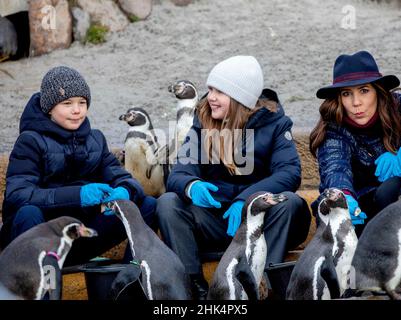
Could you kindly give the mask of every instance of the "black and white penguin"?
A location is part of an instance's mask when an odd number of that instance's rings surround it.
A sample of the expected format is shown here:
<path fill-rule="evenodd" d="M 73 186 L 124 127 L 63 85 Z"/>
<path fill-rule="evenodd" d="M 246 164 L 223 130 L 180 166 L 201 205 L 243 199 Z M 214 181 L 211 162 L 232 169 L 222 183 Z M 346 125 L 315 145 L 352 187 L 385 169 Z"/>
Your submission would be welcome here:
<path fill-rule="evenodd" d="M 156 156 L 159 146 L 150 117 L 143 108 L 134 107 L 129 109 L 126 113 L 120 116 L 119 119 L 126 122 L 130 127 L 126 136 L 124 150 L 125 154 L 124 165 L 126 170 L 134 176 L 141 184 L 146 194 L 157 197 L 166 191 L 165 190 L 163 166 L 158 161 Z"/>
<path fill-rule="evenodd" d="M 176 128 L 177 146 L 179 147 L 183 143 L 186 136 L 193 123 L 194 111 L 199 99 L 196 87 L 193 83 L 187 80 L 180 80 L 174 84 L 169 87 L 169 92 L 173 92 L 177 99 L 176 110 L 177 121 Z"/>
<path fill-rule="evenodd" d="M 351 284 L 354 290 L 361 292 L 366 291 L 378 292 L 385 291 L 393 300 L 401 300 L 401 214 L 401 200 L 398 201 L 386 207 L 368 222 L 361 235 L 352 261 L 352 275 L 355 282 Z"/>
<path fill-rule="evenodd" d="M 159 163 L 167 164 L 167 175 L 171 170 L 174 163 L 175 165 L 178 149 L 183 143 L 186 136 L 193 123 L 194 113 L 195 108 L 199 100 L 197 89 L 193 83 L 187 80 L 180 80 L 168 87 L 168 91 L 173 93 L 177 99 L 176 108 L 176 125 L 173 139 L 167 144 L 160 148 L 157 156 Z"/>
<path fill-rule="evenodd" d="M 92 237 L 97 235 L 96 231 L 86 227 L 78 220 L 72 217 L 63 216 L 38 225 L 28 230 L 16 238 L 4 249 L 0 255 L 0 283 L 6 287 L 11 293 L 28 300 L 41 300 L 48 292 L 50 299 L 61 299 L 61 269 L 74 240 L 80 237 Z"/>
<path fill-rule="evenodd" d="M 242 210 L 242 222 L 232 241 L 226 250 L 219 263 L 214 274 L 209 290 L 208 295 L 209 300 L 259 300 L 259 286 L 261 282 L 265 266 L 267 250 L 266 242 L 263 231 L 264 219 L 265 214 L 269 208 L 288 199 L 285 195 L 281 194 L 276 195 L 268 192 L 258 192 L 248 198 Z"/>
<path fill-rule="evenodd" d="M 189 278 L 185 271 L 185 268 L 178 256 L 169 248 L 162 241 L 157 235 L 144 221 L 137 206 L 132 201 L 126 200 L 118 200 L 107 203 L 106 207 L 112 210 L 121 219 L 126 231 L 133 259 L 132 263 L 140 264 L 141 268 L 140 282 L 146 295 L 149 300 L 186 300 L 191 299 L 190 284 Z"/>
<path fill-rule="evenodd" d="M 351 263 L 357 244 L 358 240 L 353 227 L 345 196 L 342 191 L 331 187 L 323 192 L 322 199 L 319 204 L 317 220 L 319 219 L 316 232 L 313 238 L 305 249 L 295 266 L 291 275 L 286 294 L 286 299 L 291 300 L 323 300 L 339 298 L 349 286 L 349 276 L 351 267 Z"/>

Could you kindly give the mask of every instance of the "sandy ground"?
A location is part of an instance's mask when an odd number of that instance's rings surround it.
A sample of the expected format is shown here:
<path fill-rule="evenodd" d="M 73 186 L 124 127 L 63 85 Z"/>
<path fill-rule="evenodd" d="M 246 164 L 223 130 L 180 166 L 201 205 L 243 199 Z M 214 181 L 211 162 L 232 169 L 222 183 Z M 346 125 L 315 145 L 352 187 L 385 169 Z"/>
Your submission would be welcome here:
<path fill-rule="evenodd" d="M 395 3 L 378 3 L 367 0 L 333 0 L 325 1 L 301 0 L 297 1 L 285 0 L 198 0 L 186 7 L 177 7 L 167 0 L 157 0 L 151 15 L 146 21 L 131 24 L 123 32 L 109 35 L 107 43 L 100 45 L 83 45 L 75 42 L 69 49 L 57 51 L 44 56 L 1 63 L 0 67 L 13 75 L 13 79 L 0 72 L 0 153 L 10 151 L 18 133 L 19 119 L 25 105 L 32 93 L 38 90 L 43 76 L 49 68 L 62 64 L 76 68 L 85 76 L 92 90 L 92 103 L 89 116 L 93 127 L 101 129 L 105 134 L 111 147 L 121 147 L 128 127 L 117 119 L 130 105 L 142 106 L 150 113 L 155 127 L 166 130 L 175 115 L 175 99 L 167 90 L 168 85 L 179 79 L 185 78 L 194 82 L 203 94 L 206 89 L 204 83 L 211 68 L 219 61 L 233 55 L 242 54 L 254 55 L 260 62 L 264 71 L 265 85 L 277 91 L 287 113 L 294 120 L 294 131 L 310 131 L 318 119 L 319 100 L 314 96 L 317 88 L 331 83 L 332 69 L 335 58 L 342 53 L 352 53 L 361 49 L 369 50 L 376 58 L 383 74 L 393 73 L 401 78 L 401 8 Z M 341 24 L 347 13 L 342 11 L 347 4 L 355 7 L 356 29 L 342 29 Z"/>

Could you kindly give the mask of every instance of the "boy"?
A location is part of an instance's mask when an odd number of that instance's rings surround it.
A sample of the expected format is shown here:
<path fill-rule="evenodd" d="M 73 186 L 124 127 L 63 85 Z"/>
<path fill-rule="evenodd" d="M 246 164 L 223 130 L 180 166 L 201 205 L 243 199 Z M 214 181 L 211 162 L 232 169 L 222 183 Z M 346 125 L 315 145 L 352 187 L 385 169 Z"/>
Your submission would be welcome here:
<path fill-rule="evenodd" d="M 3 206 L 3 226 L 0 243 L 3 248 L 20 234 L 38 224 L 65 215 L 76 217 L 89 227 L 98 231 L 98 237 L 77 240 L 67 258 L 66 265 L 81 263 L 106 251 L 126 239 L 125 229 L 119 219 L 114 215 L 100 215 L 100 205 L 105 202 L 120 199 L 130 199 L 139 207 L 147 224 L 152 224 L 156 203 L 154 198 L 145 195 L 141 186 L 129 173 L 122 168 L 113 154 L 109 152 L 105 137 L 99 130 L 91 129 L 87 114 L 91 99 L 90 89 L 82 76 L 74 69 L 62 65 L 49 70 L 42 80 L 40 92 L 33 95 L 25 108 L 20 120 L 20 134 L 11 153 L 6 178 L 6 188 Z"/>

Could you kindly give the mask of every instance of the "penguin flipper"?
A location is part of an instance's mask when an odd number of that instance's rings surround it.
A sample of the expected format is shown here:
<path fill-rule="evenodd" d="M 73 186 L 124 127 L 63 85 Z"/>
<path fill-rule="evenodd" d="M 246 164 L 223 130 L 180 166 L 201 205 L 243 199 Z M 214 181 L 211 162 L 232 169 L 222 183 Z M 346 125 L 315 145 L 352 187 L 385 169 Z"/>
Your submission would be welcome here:
<path fill-rule="evenodd" d="M 149 167 L 146 169 L 146 178 L 149 179 L 150 179 L 150 178 L 152 174 L 153 168 L 157 165 L 153 165 Z"/>
<path fill-rule="evenodd" d="M 331 299 L 335 299 L 340 297 L 340 290 L 339 283 L 336 271 L 333 260 L 331 259 L 325 259 L 325 260 L 321 267 L 320 272 L 321 277 L 323 278 L 327 285 L 329 290 Z"/>
<path fill-rule="evenodd" d="M 110 299 L 114 300 L 121 299 L 129 298 L 130 294 L 132 294 L 130 287 L 137 281 L 139 287 L 140 285 L 139 279 L 141 274 L 141 268 L 135 265 L 130 264 L 124 269 L 119 272 L 114 280 L 111 285 L 109 295 Z"/>
<path fill-rule="evenodd" d="M 44 299 L 55 300 L 61 300 L 62 296 L 62 276 L 60 268 L 58 263 L 58 259 L 51 255 L 46 255 L 43 260 L 42 265 L 44 271 L 45 285 L 44 298 L 47 292 L 48 296 Z"/>
<path fill-rule="evenodd" d="M 162 166 L 163 174 L 163 181 L 166 186 L 167 183 L 167 179 L 169 174 L 171 170 L 171 166 L 170 155 L 171 145 L 165 144 L 163 147 L 159 148 L 155 154 L 158 163 Z"/>
<path fill-rule="evenodd" d="M 237 270 L 236 275 L 236 277 L 241 284 L 248 297 L 249 300 L 259 300 L 259 289 L 254 276 L 246 259 L 241 259 L 241 260 L 238 264 L 236 270 Z"/>

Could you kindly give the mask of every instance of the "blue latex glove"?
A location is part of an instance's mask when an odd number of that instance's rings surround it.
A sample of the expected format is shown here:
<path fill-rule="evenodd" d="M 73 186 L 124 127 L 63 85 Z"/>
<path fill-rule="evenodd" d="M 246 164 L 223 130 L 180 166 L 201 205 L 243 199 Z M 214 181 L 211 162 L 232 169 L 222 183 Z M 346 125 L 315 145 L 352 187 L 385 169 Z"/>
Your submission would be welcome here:
<path fill-rule="evenodd" d="M 394 173 L 395 176 L 401 177 L 401 146 L 397 153 L 397 166 L 395 166 Z"/>
<path fill-rule="evenodd" d="M 103 203 L 109 202 L 111 201 L 125 199 L 125 200 L 129 200 L 129 192 L 123 187 L 116 187 L 118 188 L 114 188 L 109 196 L 103 200 Z M 107 209 L 102 213 L 105 215 L 113 215 L 114 213 L 111 209 Z"/>
<path fill-rule="evenodd" d="M 355 225 L 360 224 L 364 224 L 364 219 L 368 218 L 367 217 L 367 215 L 363 212 L 362 211 L 358 214 L 360 215 L 355 215 L 355 211 L 358 209 L 360 210 L 358 202 L 350 195 L 345 195 L 349 210 L 351 218 L 352 224 Z"/>
<path fill-rule="evenodd" d="M 113 191 L 113 188 L 108 185 L 109 184 L 97 183 L 91 183 L 81 187 L 80 193 L 81 205 L 83 207 L 92 206 L 97 205 L 103 202 L 106 197 Z"/>
<path fill-rule="evenodd" d="M 232 204 L 228 210 L 224 213 L 223 217 L 225 220 L 228 216 L 229 220 L 228 225 L 227 234 L 233 237 L 234 237 L 235 234 L 241 223 L 241 217 L 242 209 L 244 205 L 244 201 L 240 200 L 238 200 Z"/>
<path fill-rule="evenodd" d="M 218 187 L 210 183 L 201 181 L 198 181 L 192 184 L 190 191 L 190 196 L 194 205 L 201 207 L 205 207 L 210 208 L 210 207 L 221 208 L 221 203 L 215 200 L 214 199 L 211 195 L 209 191 L 209 190 L 215 192 L 218 190 Z"/>
<path fill-rule="evenodd" d="M 397 155 L 394 154 L 390 152 L 386 152 L 382 154 L 375 160 L 376 167 L 375 176 L 377 176 L 379 181 L 383 182 L 392 177 L 395 175 L 395 172 L 400 171 L 399 168 L 398 162 Z"/>

